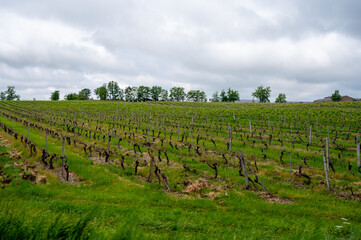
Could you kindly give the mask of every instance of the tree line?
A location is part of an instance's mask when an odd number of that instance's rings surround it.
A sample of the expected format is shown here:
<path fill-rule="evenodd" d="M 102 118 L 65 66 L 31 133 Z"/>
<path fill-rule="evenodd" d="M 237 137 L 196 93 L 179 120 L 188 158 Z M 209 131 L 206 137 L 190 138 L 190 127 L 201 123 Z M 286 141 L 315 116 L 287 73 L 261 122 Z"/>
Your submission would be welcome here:
<path fill-rule="evenodd" d="M 204 91 L 198 90 L 190 90 L 187 93 L 183 87 L 172 87 L 169 91 L 159 86 L 151 86 L 153 87 L 143 86 L 135 87 L 129 86 L 124 89 L 120 88 L 117 82 L 111 81 L 95 89 L 94 88 L 94 93 L 98 99 L 103 100 L 135 102 L 154 101 L 182 101 L 203 102 L 207 102 L 207 97 Z M 208 101 L 215 102 L 233 102 L 240 101 L 239 92 L 230 88 L 227 91 L 223 90 L 220 92 L 217 91 L 213 93 L 212 98 Z M 270 102 L 269 98 L 271 95 L 271 91 L 270 87 L 264 87 L 261 85 L 256 88 L 252 95 L 255 98 L 262 103 Z M 69 93 L 65 95 L 64 100 L 91 100 L 91 89 L 85 88 L 77 93 Z M 0 92 L 0 100 L 20 100 L 20 96 L 16 94 L 14 86 L 8 86 L 6 91 Z M 278 97 L 276 98 L 275 103 L 286 103 L 286 95 L 283 93 L 279 93 Z M 331 101 L 341 101 L 341 96 L 338 89 L 331 96 Z M 60 99 L 60 90 L 55 90 L 51 95 L 50 99 L 55 101 Z"/>
<path fill-rule="evenodd" d="M 204 91 L 198 90 L 190 90 L 187 93 L 183 87 L 172 87 L 169 91 L 159 86 L 151 86 L 153 87 L 143 86 L 135 87 L 129 86 L 124 89 L 120 88 L 117 82 L 111 81 L 95 89 L 94 88 L 94 93 L 98 99 L 103 100 L 136 102 L 153 101 L 182 101 L 203 102 L 207 102 L 207 97 Z M 219 93 L 217 90 L 209 101 L 216 102 L 233 102 L 240 101 L 239 92 L 230 88 L 227 91 L 223 90 Z M 85 88 L 76 93 L 69 93 L 64 96 L 64 100 L 91 100 L 91 89 Z M 261 102 L 269 102 L 270 93 L 271 93 L 270 87 L 259 86 L 252 94 L 252 96 L 257 98 Z M 20 96 L 16 94 L 14 86 L 8 86 L 7 90 L 3 92 L 0 92 L 0 100 L 20 100 Z M 50 99 L 55 101 L 60 99 L 60 90 L 55 90 L 51 95 Z M 276 100 L 278 103 L 286 102 L 286 98 L 285 94 L 280 94 Z"/>
<path fill-rule="evenodd" d="M 117 82 L 111 81 L 93 90 L 98 100 L 124 101 L 131 102 L 158 101 L 181 101 L 204 102 L 208 102 L 207 96 L 204 91 L 198 90 L 190 90 L 187 93 L 183 87 L 172 87 L 169 91 L 159 86 L 154 86 L 150 87 L 146 86 L 141 86 L 137 87 L 133 86 L 129 86 L 124 89 L 120 88 Z M 210 100 L 214 102 L 234 102 L 240 100 L 238 91 L 232 90 L 230 87 L 227 92 L 222 90 L 219 96 L 217 91 Z M 65 100 L 91 100 L 91 89 L 85 88 L 77 93 L 69 93 L 64 96 Z M 56 90 L 51 93 L 51 100 L 60 100 L 60 94 L 59 90 Z"/>
<path fill-rule="evenodd" d="M 203 102 L 208 102 L 207 97 L 204 91 L 198 90 L 190 90 L 187 93 L 183 87 L 172 87 L 169 91 L 159 86 L 154 86 L 150 87 L 146 86 L 141 86 L 137 87 L 133 86 L 129 86 L 124 89 L 120 88 L 117 82 L 111 81 L 93 90 L 98 100 L 103 100 L 135 102 L 156 101 L 180 101 Z M 223 90 L 220 92 L 216 91 L 209 100 L 212 102 L 233 102 L 240 101 L 239 92 L 230 88 L 227 90 Z M 270 102 L 269 99 L 271 92 L 270 87 L 259 86 L 252 94 L 253 97 L 257 98 L 259 102 Z M 76 93 L 70 93 L 65 95 L 64 100 L 90 100 L 91 90 L 86 88 Z M 286 103 L 286 95 L 282 93 L 276 98 L 276 103 Z M 55 90 L 51 95 L 51 100 L 59 100 L 59 90 Z"/>
<path fill-rule="evenodd" d="M 150 87 L 146 86 L 141 86 L 137 87 L 133 86 L 129 86 L 124 89 L 120 88 L 117 82 L 111 80 L 110 82 L 99 87 L 94 89 L 94 93 L 99 100 L 123 101 L 132 102 L 157 101 L 184 101 L 203 102 L 207 102 L 207 97 L 204 91 L 198 90 L 190 90 L 187 93 L 183 87 L 172 87 L 169 91 L 159 86 L 154 86 Z M 78 93 L 70 93 L 65 95 L 64 100 L 90 100 L 91 93 L 90 89 L 85 88 Z M 59 100 L 59 90 L 55 90 L 51 95 L 51 100 Z"/>

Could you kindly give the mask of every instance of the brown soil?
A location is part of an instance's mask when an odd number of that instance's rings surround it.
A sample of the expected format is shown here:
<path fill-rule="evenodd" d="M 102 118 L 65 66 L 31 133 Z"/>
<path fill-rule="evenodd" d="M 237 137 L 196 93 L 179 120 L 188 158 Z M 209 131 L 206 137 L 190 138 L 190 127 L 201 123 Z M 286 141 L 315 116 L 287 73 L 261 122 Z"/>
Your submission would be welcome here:
<path fill-rule="evenodd" d="M 8 146 L 10 142 L 9 140 L 5 138 L 0 135 L 0 141 L 4 146 Z"/>
<path fill-rule="evenodd" d="M 36 184 L 41 183 L 46 184 L 47 182 L 46 176 L 42 175 L 38 175 L 36 178 L 35 182 Z"/>
<path fill-rule="evenodd" d="M 143 153 L 143 156 L 139 158 L 140 162 L 146 165 L 147 162 L 150 162 L 151 158 L 148 153 Z"/>
<path fill-rule="evenodd" d="M 184 183 L 183 183 L 186 187 L 183 191 L 183 192 L 188 193 L 199 193 L 203 188 L 207 188 L 209 185 L 209 183 L 208 182 L 201 179 L 200 179 L 195 182 L 192 182 L 188 180 L 184 181 Z"/>
<path fill-rule="evenodd" d="M 57 176 L 58 176 L 58 180 L 62 183 L 66 183 L 75 184 L 80 182 L 84 180 L 82 179 L 74 173 L 73 172 L 69 172 L 69 178 L 67 182 L 66 177 L 66 173 L 67 172 L 63 171 L 63 175 L 62 176 L 61 168 L 59 167 L 52 169 L 51 172 Z"/>
<path fill-rule="evenodd" d="M 263 193 L 259 193 L 259 196 L 268 202 L 272 203 L 289 204 L 293 204 L 294 202 L 290 200 L 286 199 L 282 199 L 274 195 L 266 195 L 268 194 L 261 192 Z"/>
<path fill-rule="evenodd" d="M 11 149 L 10 152 L 10 157 L 15 160 L 16 160 L 16 161 L 21 159 L 21 152 L 20 152 L 15 149 Z"/>
<path fill-rule="evenodd" d="M 214 199 L 220 194 L 216 192 L 209 192 L 211 193 L 203 194 L 200 196 L 203 198 L 208 198 L 212 200 L 212 201 L 216 200 Z"/>
<path fill-rule="evenodd" d="M 111 164 L 111 163 L 110 161 L 106 162 L 105 163 L 105 159 L 104 157 L 92 156 L 87 158 L 91 159 L 93 162 L 93 163 L 102 164 Z"/>

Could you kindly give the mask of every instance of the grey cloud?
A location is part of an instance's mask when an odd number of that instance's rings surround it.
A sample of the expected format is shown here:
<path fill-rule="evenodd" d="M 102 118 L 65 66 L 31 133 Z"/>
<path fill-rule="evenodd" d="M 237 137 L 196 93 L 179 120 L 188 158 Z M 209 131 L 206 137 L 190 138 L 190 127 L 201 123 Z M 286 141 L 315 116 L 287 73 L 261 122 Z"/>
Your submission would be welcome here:
<path fill-rule="evenodd" d="M 340 89 L 342 94 L 359 96 L 361 88 L 358 82 L 361 72 L 359 65 L 361 58 L 360 21 L 361 2 L 355 1 L 309 1 L 284 0 L 268 1 L 238 0 L 164 1 L 54 1 L 39 1 L 4 1 L 0 9 L 2 24 L 0 22 L 0 82 L 2 87 L 8 84 L 17 85 L 19 90 L 28 98 L 35 97 L 40 99 L 49 98 L 51 89 L 60 88 L 62 93 L 77 91 L 86 87 L 92 89 L 110 80 L 117 80 L 121 86 L 134 85 L 160 85 L 167 88 L 177 85 L 190 89 L 201 89 L 206 91 L 209 98 L 214 91 L 231 87 L 239 90 L 242 98 L 251 98 L 251 92 L 259 85 L 270 85 L 273 90 L 272 98 L 280 92 L 285 92 L 289 100 L 311 100 L 327 95 L 335 89 Z M 38 91 L 27 91 L 31 88 Z"/>

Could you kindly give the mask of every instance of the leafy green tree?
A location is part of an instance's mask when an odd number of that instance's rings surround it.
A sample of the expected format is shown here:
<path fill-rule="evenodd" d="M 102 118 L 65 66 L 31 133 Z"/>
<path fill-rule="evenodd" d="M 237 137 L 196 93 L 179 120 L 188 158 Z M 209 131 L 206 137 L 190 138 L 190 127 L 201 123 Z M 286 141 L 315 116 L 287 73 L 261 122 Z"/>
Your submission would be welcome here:
<path fill-rule="evenodd" d="M 201 91 L 199 96 L 199 100 L 202 102 L 207 102 L 207 97 L 204 91 Z"/>
<path fill-rule="evenodd" d="M 186 96 L 186 94 L 183 87 L 174 87 L 170 89 L 170 93 L 169 97 L 171 101 L 184 101 Z"/>
<path fill-rule="evenodd" d="M 168 91 L 164 89 L 161 91 L 160 97 L 162 102 L 163 101 L 168 101 L 169 100 L 168 97 Z"/>
<path fill-rule="evenodd" d="M 221 91 L 220 96 L 221 97 L 217 98 L 223 102 L 234 102 L 240 99 L 239 96 L 239 95 L 238 91 L 234 90 L 233 91 L 230 87 L 227 91 L 227 92 L 224 90 Z M 217 94 L 219 93 L 217 92 L 216 92 Z M 213 96 L 216 97 L 218 96 Z"/>
<path fill-rule="evenodd" d="M 199 102 L 199 101 L 203 102 L 206 98 L 206 95 L 204 91 L 196 90 L 190 90 L 187 94 L 186 96 L 189 102 L 190 101 Z"/>
<path fill-rule="evenodd" d="M 331 99 L 332 101 L 337 102 L 341 101 L 342 100 L 341 96 L 339 92 L 339 90 L 334 90 L 336 91 L 332 94 Z"/>
<path fill-rule="evenodd" d="M 58 101 L 60 96 L 59 90 L 55 90 L 55 91 L 51 93 L 51 100 L 54 101 Z"/>
<path fill-rule="evenodd" d="M 151 91 L 150 87 L 144 86 L 139 86 L 137 92 L 137 101 L 147 101 L 151 100 Z"/>
<path fill-rule="evenodd" d="M 66 100 L 78 100 L 79 98 L 78 94 L 74 93 L 68 93 L 70 94 L 66 94 L 64 98 Z"/>
<path fill-rule="evenodd" d="M 200 90 L 190 90 L 186 95 L 187 100 L 190 101 L 196 101 L 197 99 L 197 92 Z"/>
<path fill-rule="evenodd" d="M 16 94 L 15 89 L 15 87 L 13 86 L 8 86 L 6 91 L 0 93 L 0 99 L 3 100 L 20 100 L 20 96 Z"/>
<path fill-rule="evenodd" d="M 261 85 L 262 86 L 257 86 L 259 87 L 255 90 L 256 91 L 252 93 L 252 96 L 257 98 L 258 100 L 259 98 L 259 102 L 263 103 L 265 102 L 269 102 L 269 98 L 271 93 L 271 91 L 270 87 L 264 87 Z"/>
<path fill-rule="evenodd" d="M 286 103 L 287 102 L 286 99 L 286 95 L 284 93 L 280 93 L 276 99 L 275 102 L 278 103 Z"/>
<path fill-rule="evenodd" d="M 108 91 L 105 83 L 104 85 L 95 89 L 94 92 L 96 94 L 97 98 L 99 98 L 101 100 L 107 100 L 108 95 Z"/>
<path fill-rule="evenodd" d="M 211 101 L 214 102 L 220 102 L 221 99 L 217 90 L 215 93 L 213 93 Z"/>
<path fill-rule="evenodd" d="M 223 89 L 220 94 L 220 98 L 222 102 L 228 102 L 228 98 L 226 93 Z"/>
<path fill-rule="evenodd" d="M 78 95 L 78 99 L 81 100 L 88 100 L 90 99 L 91 91 L 90 89 L 86 88 L 85 88 L 81 90 Z"/>
<path fill-rule="evenodd" d="M 163 91 L 162 87 L 158 86 L 154 86 L 150 89 L 151 99 L 154 101 L 158 101 L 160 100 L 162 91 Z"/>
<path fill-rule="evenodd" d="M 113 81 L 110 81 L 107 85 L 108 100 L 109 99 L 115 101 L 115 100 L 119 100 L 119 95 L 120 87 L 119 87 L 117 82 Z"/>
<path fill-rule="evenodd" d="M 132 102 L 137 100 L 137 94 L 138 88 L 136 87 L 132 87 L 128 86 L 127 88 L 126 86 L 124 93 L 125 97 L 125 101 Z"/>
<path fill-rule="evenodd" d="M 238 101 L 240 100 L 238 91 L 232 90 L 230 87 L 227 92 L 227 98 L 229 102 L 233 102 Z"/>
<path fill-rule="evenodd" d="M 133 97 L 132 92 L 132 88 L 133 87 L 130 86 L 126 87 L 124 91 L 125 101 L 130 102 L 128 101 L 132 101 L 132 95 Z"/>
<path fill-rule="evenodd" d="M 119 100 L 124 101 L 124 91 L 125 90 L 121 89 L 119 91 Z"/>

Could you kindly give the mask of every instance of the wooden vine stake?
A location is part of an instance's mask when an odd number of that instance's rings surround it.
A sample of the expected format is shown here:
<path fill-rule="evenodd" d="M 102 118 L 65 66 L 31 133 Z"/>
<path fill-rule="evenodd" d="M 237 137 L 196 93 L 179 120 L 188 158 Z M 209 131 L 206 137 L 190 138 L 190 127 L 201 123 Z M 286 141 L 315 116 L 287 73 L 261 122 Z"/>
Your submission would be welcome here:
<path fill-rule="evenodd" d="M 323 155 L 324 167 L 326 178 L 327 188 L 330 192 L 330 188 L 329 175 L 328 176 L 329 170 L 328 172 L 329 167 L 327 165 L 327 160 L 325 150 L 323 147 Z"/>
<path fill-rule="evenodd" d="M 252 127 L 251 120 L 249 120 L 250 132 L 251 136 L 252 134 Z"/>
<path fill-rule="evenodd" d="M 155 143 L 153 142 L 151 146 L 150 157 L 151 158 L 150 162 L 149 173 L 148 178 L 148 182 L 151 182 L 152 181 L 152 177 L 154 165 L 154 147 Z"/>
<path fill-rule="evenodd" d="M 48 152 L 48 148 L 47 139 L 48 132 L 46 129 L 45 133 L 46 131 L 45 139 L 46 143 L 45 150 L 46 148 L 46 152 Z M 49 166 L 49 158 L 47 158 L 47 166 Z"/>
<path fill-rule="evenodd" d="M 309 139 L 309 146 L 311 144 L 312 136 L 312 125 L 310 126 Z"/>
<path fill-rule="evenodd" d="M 229 124 L 229 142 L 230 148 L 229 146 L 229 151 L 232 151 L 232 137 L 233 139 L 232 134 L 232 130 Z"/>
<path fill-rule="evenodd" d="M 359 168 L 361 166 L 360 155 L 360 135 L 357 135 L 357 142 L 356 140 L 357 148 L 357 164 Z"/>
<path fill-rule="evenodd" d="M 178 134 L 177 141 L 179 141 L 179 136 L 180 132 L 179 127 L 179 121 L 178 123 Z"/>
<path fill-rule="evenodd" d="M 61 172 L 63 178 L 64 176 L 63 174 L 64 170 L 64 166 L 65 152 L 65 138 L 63 135 L 62 148 L 62 165 Z"/>
<path fill-rule="evenodd" d="M 293 142 L 291 142 L 290 158 L 290 164 L 289 177 L 289 181 L 291 181 L 291 177 L 292 165 L 292 156 Z"/>
<path fill-rule="evenodd" d="M 190 134 L 191 143 L 193 154 L 194 155 L 193 139 L 192 136 L 192 131 L 191 129 Z M 192 124 L 191 125 L 193 130 L 193 114 L 192 116 Z"/>
<path fill-rule="evenodd" d="M 48 151 L 48 147 L 47 140 L 48 131 L 47 130 L 45 131 L 46 133 L 45 139 L 46 143 L 46 153 Z"/>
<path fill-rule="evenodd" d="M 327 172 L 329 172 L 329 138 L 326 138 L 326 157 L 327 165 L 326 163 L 327 168 Z"/>
<path fill-rule="evenodd" d="M 243 172 L 245 178 L 246 184 L 246 189 L 249 189 L 250 188 L 248 175 L 246 166 L 243 154 L 241 150 L 239 152 L 239 158 Z"/>

